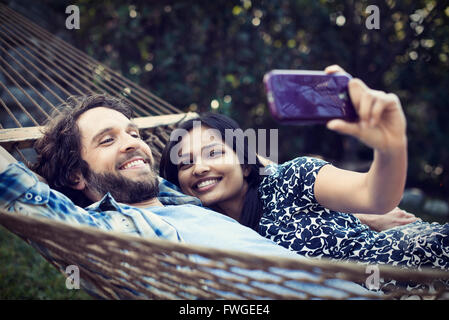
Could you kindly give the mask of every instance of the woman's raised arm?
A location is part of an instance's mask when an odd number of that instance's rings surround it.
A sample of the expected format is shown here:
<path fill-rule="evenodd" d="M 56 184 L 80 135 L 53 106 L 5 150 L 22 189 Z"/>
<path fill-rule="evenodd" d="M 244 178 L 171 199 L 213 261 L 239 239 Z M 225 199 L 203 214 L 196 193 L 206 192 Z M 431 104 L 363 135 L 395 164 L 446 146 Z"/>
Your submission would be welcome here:
<path fill-rule="evenodd" d="M 368 146 L 374 149 L 374 159 L 368 172 L 360 173 L 340 169 L 330 165 L 324 166 L 318 173 L 315 184 L 315 196 L 318 202 L 325 207 L 338 211 L 346 212 L 383 213 L 388 212 L 398 205 L 402 196 L 405 184 L 407 168 L 407 151 L 406 120 L 399 100 L 395 94 L 369 89 L 360 79 L 352 79 L 349 83 L 349 93 L 354 107 L 360 118 L 358 122 L 351 123 L 340 120 L 332 120 L 326 125 L 329 129 L 343 134 L 347 134 L 355 137 Z M 334 70 L 339 67 L 334 66 L 330 68 Z"/>

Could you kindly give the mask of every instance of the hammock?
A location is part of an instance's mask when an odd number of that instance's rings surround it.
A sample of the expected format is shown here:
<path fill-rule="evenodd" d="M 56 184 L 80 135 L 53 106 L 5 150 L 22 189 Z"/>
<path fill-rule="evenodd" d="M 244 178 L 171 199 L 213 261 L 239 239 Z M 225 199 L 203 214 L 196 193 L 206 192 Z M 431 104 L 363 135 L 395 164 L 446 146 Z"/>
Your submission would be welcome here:
<path fill-rule="evenodd" d="M 96 298 L 113 299 L 301 299 L 319 298 L 330 299 L 337 295 L 316 295 L 309 291 L 299 289 L 291 284 L 296 281 L 318 285 L 340 292 L 339 299 L 352 298 L 388 299 L 417 297 L 425 299 L 449 299 L 449 287 L 440 284 L 441 279 L 449 280 L 449 272 L 431 269 L 413 270 L 390 266 L 378 266 L 383 281 L 394 280 L 399 283 L 386 291 L 382 296 L 369 293 L 361 295 L 333 286 L 328 279 L 342 279 L 364 284 L 368 276 L 366 266 L 356 263 L 311 259 L 269 257 L 170 242 L 159 239 L 147 239 L 86 227 L 74 226 L 55 221 L 0 211 L 0 224 L 32 245 L 64 275 L 67 265 L 79 266 L 83 288 Z M 33 158 L 33 142 L 41 136 L 40 127 L 53 111 L 70 96 L 94 93 L 104 93 L 124 99 L 134 110 L 138 117 L 135 121 L 143 132 L 143 136 L 150 146 L 157 161 L 174 125 L 181 120 L 195 116 L 191 113 L 183 113 L 163 100 L 44 30 L 4 5 L 0 5 L 0 144 L 20 160 L 26 163 Z M 425 290 L 407 290 L 398 284 L 410 282 L 428 285 Z M 287 273 L 287 271 L 306 271 L 312 277 L 306 277 L 301 273 Z M 253 271 L 260 271 L 264 276 L 252 276 Z M 285 291 L 270 290 L 274 286 Z"/>
<path fill-rule="evenodd" d="M 336 296 L 323 296 L 296 289 L 291 282 L 298 281 L 304 283 L 319 284 L 341 292 L 340 299 L 355 298 L 385 299 L 411 295 L 427 298 L 448 298 L 448 289 L 435 287 L 433 292 L 411 292 L 399 287 L 380 297 L 373 294 L 357 295 L 326 283 L 326 280 L 339 278 L 356 282 L 366 281 L 366 267 L 358 264 L 312 259 L 302 259 L 270 257 L 183 244 L 157 239 L 147 239 L 100 230 L 89 227 L 76 227 L 48 219 L 41 219 L 9 214 L 0 214 L 0 223 L 7 228 L 23 238 L 30 239 L 39 251 L 42 245 L 45 249 L 44 257 L 53 256 L 55 266 L 64 273 L 68 265 L 79 266 L 81 279 L 96 287 L 102 298 L 109 299 L 190 299 L 230 299 L 308 299 L 313 298 L 332 299 Z M 447 272 L 431 270 L 403 270 L 389 266 L 379 266 L 379 271 L 384 279 L 395 279 L 399 281 L 408 281 L 412 279 L 420 283 L 431 282 L 438 278 L 449 278 Z M 302 276 L 285 275 L 286 270 L 302 270 L 317 276 L 311 279 Z M 273 285 L 288 289 L 289 293 L 281 294 L 267 290 L 263 285 Z M 264 278 L 248 275 L 247 270 L 264 272 Z M 188 258 L 189 254 L 202 257 L 195 262 Z M 217 270 L 222 272 L 217 277 Z"/>

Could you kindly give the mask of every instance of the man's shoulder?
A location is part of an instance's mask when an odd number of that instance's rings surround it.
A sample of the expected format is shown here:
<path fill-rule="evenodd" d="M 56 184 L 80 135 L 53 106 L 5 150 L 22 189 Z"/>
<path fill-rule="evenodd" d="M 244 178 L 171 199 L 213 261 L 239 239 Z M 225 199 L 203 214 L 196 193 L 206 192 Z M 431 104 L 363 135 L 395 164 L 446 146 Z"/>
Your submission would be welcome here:
<path fill-rule="evenodd" d="M 160 177 L 159 178 L 159 191 L 158 198 L 161 203 L 165 205 L 179 205 L 190 204 L 198 206 L 202 206 L 201 202 L 198 198 L 187 195 L 181 192 L 180 188 L 168 181 Z"/>

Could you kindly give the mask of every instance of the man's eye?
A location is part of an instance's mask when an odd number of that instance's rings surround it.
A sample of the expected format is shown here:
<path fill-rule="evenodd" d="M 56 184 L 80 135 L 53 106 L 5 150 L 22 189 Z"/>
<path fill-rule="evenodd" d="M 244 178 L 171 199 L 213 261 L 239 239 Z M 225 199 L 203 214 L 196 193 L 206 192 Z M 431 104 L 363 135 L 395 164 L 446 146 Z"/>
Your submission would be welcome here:
<path fill-rule="evenodd" d="M 114 140 L 111 138 L 107 138 L 103 140 L 100 142 L 100 145 L 106 144 L 111 142 Z"/>
<path fill-rule="evenodd" d="M 140 140 L 140 135 L 139 134 L 134 132 L 135 133 L 131 133 L 130 135 L 135 138 L 139 138 Z"/>
<path fill-rule="evenodd" d="M 222 150 L 212 150 L 212 152 L 211 150 L 209 154 L 210 156 L 211 157 L 215 157 L 220 156 L 224 153 L 223 152 Z"/>

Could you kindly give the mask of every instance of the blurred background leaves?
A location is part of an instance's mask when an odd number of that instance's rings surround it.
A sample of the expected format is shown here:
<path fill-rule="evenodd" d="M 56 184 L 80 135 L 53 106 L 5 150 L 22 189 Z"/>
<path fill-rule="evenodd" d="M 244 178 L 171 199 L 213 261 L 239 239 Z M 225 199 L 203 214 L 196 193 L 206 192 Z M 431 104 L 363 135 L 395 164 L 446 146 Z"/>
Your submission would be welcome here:
<path fill-rule="evenodd" d="M 244 128 L 280 128 L 280 161 L 288 160 L 300 154 L 318 154 L 343 166 L 363 167 L 372 158 L 372 152 L 350 138 L 337 135 L 320 126 L 296 127 L 280 126 L 272 120 L 268 112 L 262 80 L 265 73 L 272 69 L 299 69 L 320 70 L 331 64 L 338 64 L 354 76 L 362 79 L 372 88 L 396 93 L 400 97 L 408 120 L 409 152 L 410 156 L 408 186 L 418 187 L 437 197 L 446 197 L 449 193 L 449 113 L 445 110 L 449 99 L 449 20 L 449 6 L 443 1 L 352 1 L 304 1 L 299 0 L 257 1 L 244 0 L 222 1 L 164 1 L 160 2 L 128 1 L 78 1 L 81 13 L 81 29 L 70 33 L 73 44 L 181 109 L 199 112 L 214 110 L 236 118 Z M 368 30 L 364 24 L 368 15 L 364 9 L 373 3 L 380 8 L 380 30 Z"/>

